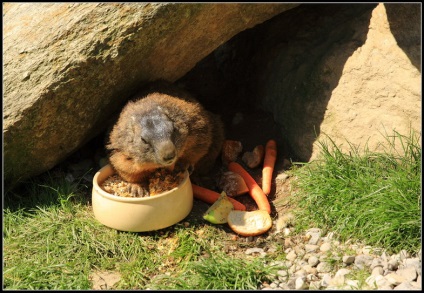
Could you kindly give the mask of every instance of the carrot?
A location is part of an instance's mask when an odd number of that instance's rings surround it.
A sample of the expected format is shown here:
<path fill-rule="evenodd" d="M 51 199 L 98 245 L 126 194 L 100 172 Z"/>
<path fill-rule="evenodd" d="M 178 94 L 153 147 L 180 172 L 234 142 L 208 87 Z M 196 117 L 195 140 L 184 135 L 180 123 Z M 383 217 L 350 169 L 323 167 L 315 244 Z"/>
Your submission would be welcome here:
<path fill-rule="evenodd" d="M 220 195 L 220 194 L 216 192 L 209 189 L 198 186 L 194 184 L 192 184 L 193 193 L 194 197 L 207 203 L 212 204 L 219 199 Z M 238 201 L 233 199 L 233 198 L 228 197 L 228 198 L 232 203 L 234 207 L 235 210 L 239 210 L 244 211 L 246 210 L 246 206 Z"/>
<path fill-rule="evenodd" d="M 260 187 L 256 182 L 244 168 L 239 164 L 235 162 L 230 162 L 228 166 L 228 169 L 241 175 L 243 178 L 249 190 L 249 193 L 253 199 L 254 199 L 260 210 L 264 210 L 268 212 L 270 215 L 271 211 L 271 210 L 269 202 L 267 197 L 264 193 Z"/>
<path fill-rule="evenodd" d="M 263 192 L 268 196 L 271 191 L 271 187 L 272 177 L 276 160 L 277 156 L 277 148 L 276 141 L 272 139 L 267 142 L 267 143 L 265 147 L 265 154 L 262 173 L 262 188 Z"/>

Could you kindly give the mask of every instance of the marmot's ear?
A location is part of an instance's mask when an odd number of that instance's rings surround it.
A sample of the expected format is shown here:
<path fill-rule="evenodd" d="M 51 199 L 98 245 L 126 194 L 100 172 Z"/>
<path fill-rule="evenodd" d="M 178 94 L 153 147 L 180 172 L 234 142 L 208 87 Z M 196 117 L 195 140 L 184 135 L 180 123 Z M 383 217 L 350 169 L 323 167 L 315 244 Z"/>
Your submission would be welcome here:
<path fill-rule="evenodd" d="M 188 128 L 186 124 L 182 122 L 173 121 L 174 127 L 181 135 L 187 135 L 188 133 Z"/>
<path fill-rule="evenodd" d="M 163 113 L 168 119 L 169 120 L 173 122 L 175 126 L 175 122 L 174 119 L 172 119 L 170 114 L 167 108 L 164 108 L 160 106 L 157 106 L 157 109 Z"/>

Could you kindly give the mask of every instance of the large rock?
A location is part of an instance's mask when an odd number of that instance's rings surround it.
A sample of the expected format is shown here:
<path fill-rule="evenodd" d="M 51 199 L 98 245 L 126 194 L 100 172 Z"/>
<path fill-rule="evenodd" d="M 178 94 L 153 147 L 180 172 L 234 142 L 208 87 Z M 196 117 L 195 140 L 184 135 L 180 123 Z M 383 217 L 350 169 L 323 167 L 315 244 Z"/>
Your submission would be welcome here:
<path fill-rule="evenodd" d="M 270 29 L 275 33 L 280 26 L 290 23 L 298 27 L 288 39 L 286 46 L 268 48 L 274 55 L 263 68 L 265 72 L 259 73 L 263 78 L 259 91 L 263 106 L 273 112 L 275 119 L 283 125 L 291 145 L 301 159 L 306 161 L 314 159 L 320 151 L 318 142 L 330 138 L 345 152 L 349 147 L 348 141 L 362 150 L 367 143 L 369 150 L 378 150 L 379 143 L 386 144 L 384 133 L 392 135 L 394 130 L 408 136 L 410 126 L 416 131 L 421 132 L 421 78 L 420 69 L 416 67 L 416 53 L 407 55 L 397 41 L 392 29 L 402 36 L 403 44 L 406 39 L 410 53 L 420 50 L 420 29 L 415 25 L 406 25 L 410 23 L 420 23 L 419 5 L 411 4 L 387 6 L 383 4 L 378 5 L 357 5 L 321 6 L 313 11 L 305 7 L 305 13 L 302 18 L 309 21 L 301 21 L 294 10 L 287 13 L 293 17 L 287 17 Z M 386 10 L 388 6 L 394 15 L 391 20 L 387 18 Z"/>
<path fill-rule="evenodd" d="M 392 129 L 407 136 L 411 127 L 417 132 L 421 132 L 421 81 L 420 56 L 421 16 L 419 4 L 305 4 L 285 12 L 254 28 L 239 34 L 206 58 L 181 80 L 205 96 L 205 100 L 213 100 L 214 96 L 223 98 L 221 102 L 214 101 L 210 104 L 224 105 L 235 99 L 234 106 L 250 102 L 260 106 L 271 113 L 280 126 L 280 130 L 300 160 L 307 161 L 314 159 L 320 151 L 319 141 L 327 139 L 327 135 L 344 151 L 349 147 L 348 141 L 361 149 L 368 143 L 369 150 L 378 150 L 379 143 L 386 143 L 384 133 L 392 135 Z M 198 78 L 201 72 L 202 79 Z"/>
<path fill-rule="evenodd" d="M 387 146 L 387 142 L 384 137 L 386 134 L 393 135 L 393 130 L 408 137 L 410 130 L 414 130 L 417 134 L 421 133 L 421 70 L 419 63 L 421 49 L 420 47 L 421 25 L 420 4 L 379 4 L 372 12 L 365 43 L 357 48 L 346 60 L 344 64 L 342 74 L 331 94 L 321 127 L 321 132 L 336 140 L 343 150 L 348 148 L 347 140 L 362 148 L 366 145 L 372 150 L 383 151 Z M 397 142 L 398 151 L 402 151 L 402 146 Z M 313 156 L 317 153 L 314 149 Z M 319 139 L 324 138 L 321 134 Z"/>
<path fill-rule="evenodd" d="M 105 3 L 3 3 L 4 111 L 4 159 L 5 181 L 10 182 L 38 174 L 51 168 L 104 128 L 105 122 L 113 111 L 119 111 L 125 100 L 146 82 L 161 78 L 174 81 L 189 71 L 197 62 L 240 31 L 247 29 L 297 5 L 293 4 L 206 4 L 124 3 L 119 4 Z"/>

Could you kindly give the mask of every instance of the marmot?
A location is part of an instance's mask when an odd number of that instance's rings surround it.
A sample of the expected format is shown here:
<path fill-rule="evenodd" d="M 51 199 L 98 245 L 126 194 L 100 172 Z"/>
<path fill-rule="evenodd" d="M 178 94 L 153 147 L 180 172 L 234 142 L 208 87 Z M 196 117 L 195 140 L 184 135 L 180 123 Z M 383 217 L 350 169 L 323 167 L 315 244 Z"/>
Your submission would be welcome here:
<path fill-rule="evenodd" d="M 213 166 L 216 159 L 220 153 L 222 144 L 224 140 L 224 129 L 223 124 L 219 117 L 204 109 L 202 105 L 187 92 L 167 84 L 159 83 L 160 88 L 145 94 L 136 95 L 135 100 L 127 102 L 110 134 L 106 149 L 110 151 L 108 159 L 115 170 L 130 186 L 128 191 L 134 196 L 148 196 L 148 191 L 146 178 L 159 168 L 177 169 L 181 170 L 188 169 L 198 174 L 206 174 Z"/>

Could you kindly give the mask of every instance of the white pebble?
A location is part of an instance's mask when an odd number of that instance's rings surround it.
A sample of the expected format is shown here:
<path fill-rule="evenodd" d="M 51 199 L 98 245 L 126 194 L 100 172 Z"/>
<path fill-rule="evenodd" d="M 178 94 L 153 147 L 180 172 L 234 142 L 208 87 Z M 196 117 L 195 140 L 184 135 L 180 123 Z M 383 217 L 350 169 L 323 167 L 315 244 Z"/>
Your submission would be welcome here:
<path fill-rule="evenodd" d="M 296 279 L 295 284 L 295 289 L 298 290 L 307 289 L 309 287 L 305 279 L 305 277 L 300 277 Z"/>
<path fill-rule="evenodd" d="M 320 251 L 323 252 L 329 251 L 331 248 L 331 243 L 327 242 L 323 243 L 320 247 Z"/>

